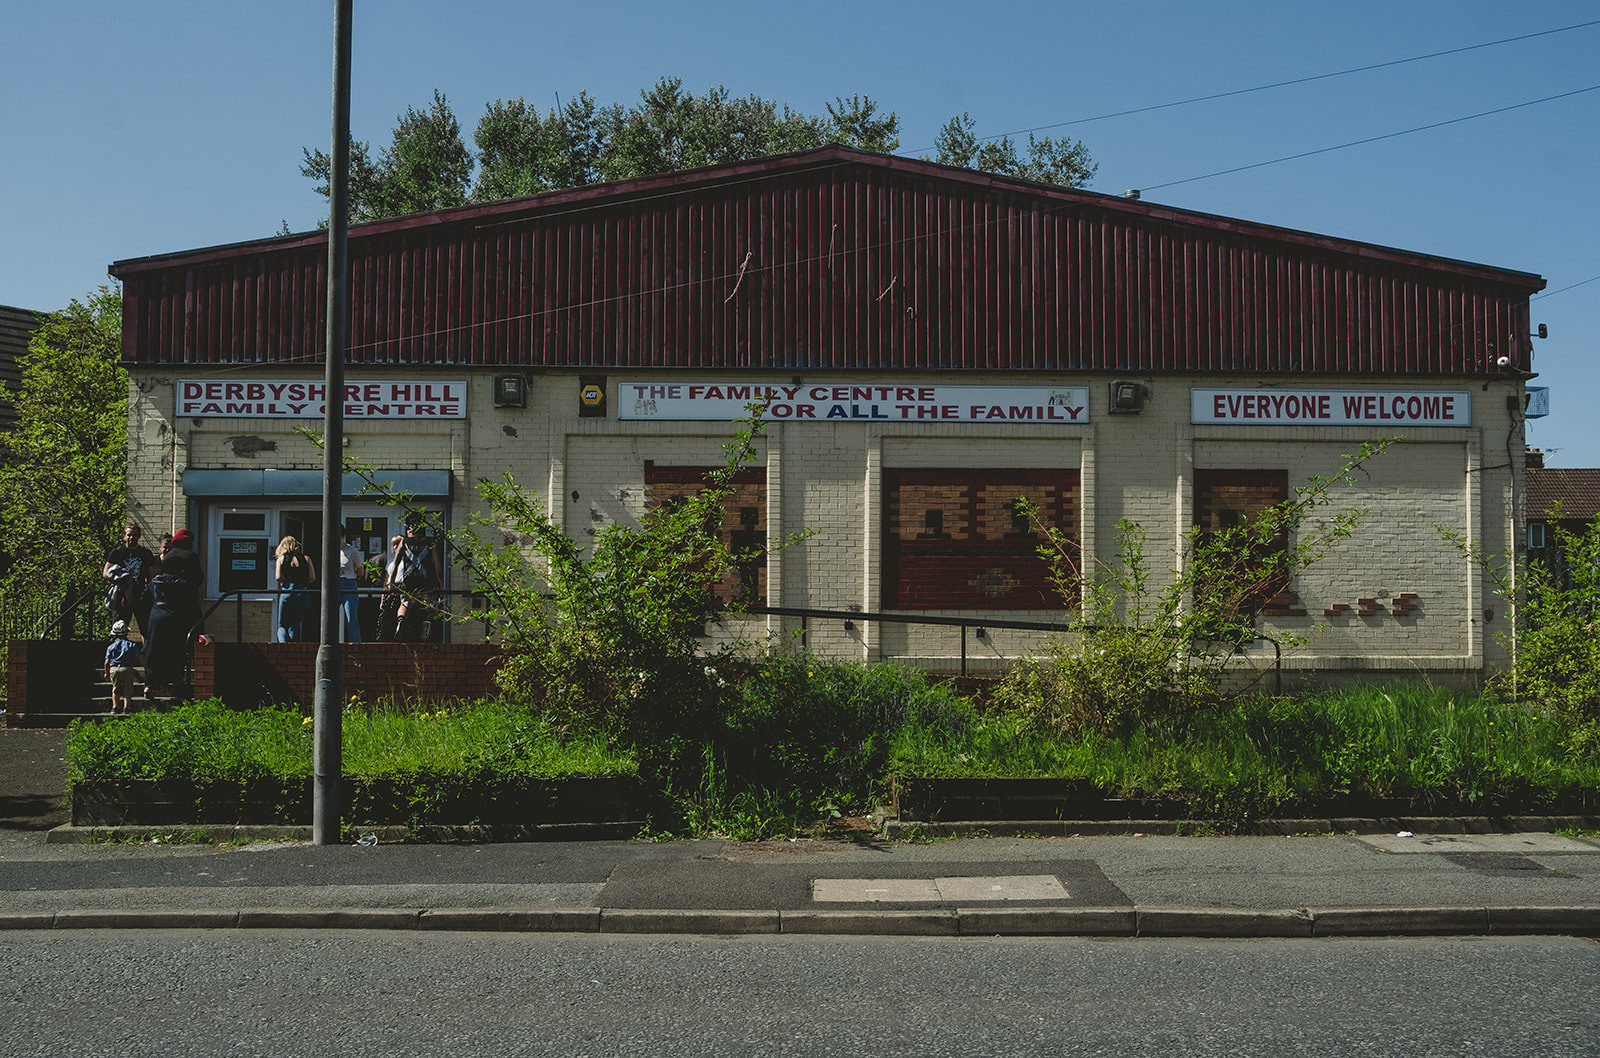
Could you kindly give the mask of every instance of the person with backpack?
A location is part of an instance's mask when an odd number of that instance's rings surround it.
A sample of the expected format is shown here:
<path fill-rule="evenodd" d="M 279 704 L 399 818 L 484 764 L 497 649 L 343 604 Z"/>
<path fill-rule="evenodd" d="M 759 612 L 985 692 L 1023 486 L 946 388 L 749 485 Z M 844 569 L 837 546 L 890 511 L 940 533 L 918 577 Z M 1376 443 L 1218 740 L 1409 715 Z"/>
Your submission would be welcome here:
<path fill-rule="evenodd" d="M 173 534 L 169 548 L 165 547 L 150 585 L 151 605 L 146 641 L 145 664 L 147 679 L 147 697 L 174 690 L 183 681 L 189 646 L 188 638 L 200 620 L 200 597 L 205 574 L 196 551 L 194 534 L 185 527 Z"/>
<path fill-rule="evenodd" d="M 136 618 L 141 633 L 147 632 L 150 604 L 148 586 L 157 565 L 155 557 L 149 549 L 141 545 L 142 528 L 138 525 L 130 523 L 124 529 L 120 546 L 106 553 L 101 576 L 112 583 L 106 599 L 114 620 L 126 622 L 131 618 Z"/>
<path fill-rule="evenodd" d="M 392 565 L 391 580 L 399 595 L 396 638 L 400 642 L 419 642 L 426 638 L 426 626 L 431 613 L 430 593 L 440 587 L 440 579 L 432 551 L 432 543 L 426 533 L 425 521 L 420 516 L 407 519 L 406 531 Z"/>
<path fill-rule="evenodd" d="M 285 535 L 276 549 L 275 575 L 279 587 L 287 590 L 281 601 L 276 639 L 280 643 L 299 642 L 302 622 L 311 602 L 310 588 L 316 582 L 316 571 L 310 557 L 304 553 L 298 540 L 293 535 Z"/>

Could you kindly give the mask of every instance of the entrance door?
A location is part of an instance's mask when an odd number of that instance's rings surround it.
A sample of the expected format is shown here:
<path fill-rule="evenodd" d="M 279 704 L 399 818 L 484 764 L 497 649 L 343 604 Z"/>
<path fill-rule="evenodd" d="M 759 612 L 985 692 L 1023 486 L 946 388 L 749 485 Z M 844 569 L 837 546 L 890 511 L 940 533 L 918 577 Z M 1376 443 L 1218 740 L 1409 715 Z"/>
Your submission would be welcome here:
<path fill-rule="evenodd" d="M 303 552 L 309 557 L 317 572 L 318 580 L 311 593 L 311 601 L 301 625 L 299 641 L 303 643 L 319 643 L 321 614 L 320 587 L 324 573 L 321 560 L 322 540 L 322 515 L 320 509 L 312 510 L 286 510 L 281 513 L 280 520 L 282 535 L 295 537 L 299 542 Z M 281 595 L 277 603 L 280 609 L 283 601 Z"/>
<path fill-rule="evenodd" d="M 376 571 L 361 587 L 365 589 L 381 588 L 389 557 L 390 519 L 387 514 L 346 514 L 345 523 L 348 538 L 359 548 L 370 570 L 376 567 Z M 376 634 L 381 598 L 376 594 L 363 594 L 359 596 L 358 610 L 362 641 L 367 642 L 374 641 Z"/>

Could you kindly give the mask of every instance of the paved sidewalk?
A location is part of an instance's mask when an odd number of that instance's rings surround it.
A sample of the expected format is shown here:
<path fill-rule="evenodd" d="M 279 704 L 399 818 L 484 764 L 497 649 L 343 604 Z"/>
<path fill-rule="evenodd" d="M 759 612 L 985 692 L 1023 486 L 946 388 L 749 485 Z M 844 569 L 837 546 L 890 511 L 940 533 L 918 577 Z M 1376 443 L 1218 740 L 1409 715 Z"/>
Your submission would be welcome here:
<path fill-rule="evenodd" d="M 0 727 L 0 841 L 14 839 L 33 831 L 43 831 L 68 822 L 68 815 L 62 795 L 66 782 L 66 769 L 62 759 L 66 734 L 64 729 L 21 729 Z"/>
<path fill-rule="evenodd" d="M 1600 936 L 1600 840 L 1543 834 L 1425 836 L 978 838 L 925 843 L 735 842 L 714 841 L 332 846 L 269 842 L 226 847 L 155 844 L 53 845 L 38 841 L 0 844 L 0 928 L 147 927 L 298 927 L 728 933 L 1093 934 L 1115 936 L 1303 936 L 1552 932 Z"/>

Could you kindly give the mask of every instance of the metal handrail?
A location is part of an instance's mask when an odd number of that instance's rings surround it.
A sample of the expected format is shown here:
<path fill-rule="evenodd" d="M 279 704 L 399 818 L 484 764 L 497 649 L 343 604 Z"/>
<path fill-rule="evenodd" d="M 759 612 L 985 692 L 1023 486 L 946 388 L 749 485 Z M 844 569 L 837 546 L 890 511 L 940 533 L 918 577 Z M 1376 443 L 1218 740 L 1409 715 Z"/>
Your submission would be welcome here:
<path fill-rule="evenodd" d="M 810 619 L 839 620 L 850 626 L 854 621 L 957 627 L 961 628 L 960 651 L 960 676 L 968 675 L 968 629 L 976 629 L 978 639 L 986 639 L 989 628 L 1028 631 L 1062 632 L 1103 630 L 1104 626 L 1039 621 L 923 615 L 860 610 L 750 605 L 738 612 L 749 615 L 797 617 L 801 619 L 801 641 L 807 641 Z M 246 596 L 284 596 L 296 589 L 232 589 L 219 595 L 191 628 L 188 637 L 188 659 L 192 659 L 195 640 L 201 634 L 207 619 L 226 602 L 232 600 L 242 604 Z M 1238 644 L 1264 642 L 1273 646 L 1275 694 L 1282 691 L 1282 646 L 1272 637 L 1259 635 Z M 437 590 L 429 594 L 449 596 L 484 596 L 485 592 L 469 589 Z M 236 641 L 243 642 L 243 608 L 240 604 L 236 609 Z M 393 589 L 369 587 L 354 589 L 357 595 L 382 595 Z M 489 622 L 484 619 L 485 633 L 489 632 Z"/>
<path fill-rule="evenodd" d="M 190 640 L 191 648 L 195 637 L 203 627 L 209 617 L 226 602 L 233 601 L 239 604 L 236 608 L 236 641 L 243 642 L 243 603 L 247 601 L 265 601 L 264 597 L 282 597 L 295 591 L 320 590 L 316 589 L 233 589 L 220 593 L 191 629 Z M 471 589 L 437 589 L 428 591 L 427 595 L 480 597 L 487 593 Z M 353 593 L 359 596 L 381 596 L 394 589 L 379 587 L 357 587 Z M 484 620 L 486 636 L 489 629 L 489 622 Z"/>
<path fill-rule="evenodd" d="M 38 637 L 40 641 L 49 639 L 54 631 L 65 622 L 71 619 L 75 625 L 78 610 L 88 601 L 93 598 L 99 597 L 106 588 L 99 586 L 95 586 L 85 590 L 70 602 L 64 605 L 58 615 L 42 629 Z"/>
<path fill-rule="evenodd" d="M 967 676 L 967 629 L 978 629 L 978 638 L 987 639 L 986 630 L 990 628 L 1013 630 L 1061 632 L 1103 630 L 1104 626 L 1035 621 L 958 617 L 796 607 L 782 607 L 751 605 L 743 609 L 743 613 L 755 615 L 790 616 L 801 618 L 801 641 L 805 643 L 811 618 L 838 620 L 845 622 L 847 629 L 855 621 L 875 621 L 883 623 L 918 624 L 961 628 L 961 676 Z M 1273 637 L 1259 635 L 1253 639 L 1240 642 L 1265 642 L 1271 644 L 1275 652 L 1274 669 L 1276 694 L 1282 691 L 1281 646 Z"/>

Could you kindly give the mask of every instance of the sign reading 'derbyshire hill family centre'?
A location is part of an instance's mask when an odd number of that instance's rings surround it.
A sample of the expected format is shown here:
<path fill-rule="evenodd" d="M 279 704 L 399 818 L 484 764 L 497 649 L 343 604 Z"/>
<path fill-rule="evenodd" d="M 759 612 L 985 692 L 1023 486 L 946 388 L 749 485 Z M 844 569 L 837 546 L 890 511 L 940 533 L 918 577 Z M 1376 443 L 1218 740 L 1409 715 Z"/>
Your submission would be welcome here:
<path fill-rule="evenodd" d="M 1463 427 L 1471 425 L 1471 392 L 1426 390 L 1321 390 L 1240 388 L 1236 389 L 1195 389 L 1190 392 L 1193 424 L 1333 426 L 1346 425 L 1377 426 L 1401 425 Z"/>
<path fill-rule="evenodd" d="M 1029 387 L 851 384 L 799 384 L 624 381 L 618 385 L 618 418 L 687 421 L 729 421 L 747 416 L 749 405 L 765 401 L 764 417 L 770 421 L 936 423 L 1011 423 L 1064 426 L 1089 422 L 1087 387 Z"/>
<path fill-rule="evenodd" d="M 177 412 L 178 417 L 319 418 L 325 416 L 325 383 L 315 381 L 270 379 L 188 380 L 177 382 Z M 349 381 L 344 386 L 344 416 L 353 418 L 424 419 L 465 417 L 467 386 L 466 381 L 409 380 Z"/>

